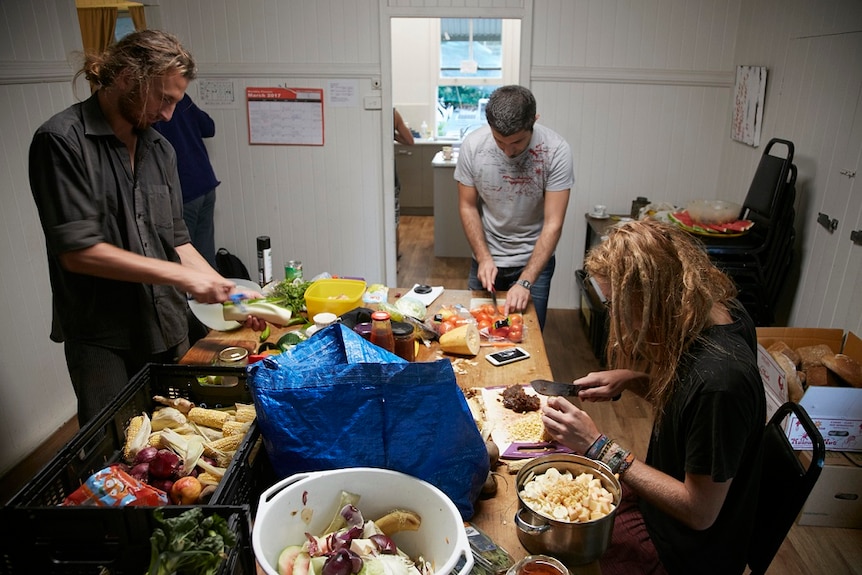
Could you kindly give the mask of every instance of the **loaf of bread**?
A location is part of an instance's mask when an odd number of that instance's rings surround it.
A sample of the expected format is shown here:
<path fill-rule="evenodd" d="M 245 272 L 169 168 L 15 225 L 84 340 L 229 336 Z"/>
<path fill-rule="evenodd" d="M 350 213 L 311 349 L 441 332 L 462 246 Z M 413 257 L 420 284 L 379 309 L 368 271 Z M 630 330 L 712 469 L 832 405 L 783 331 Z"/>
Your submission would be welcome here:
<path fill-rule="evenodd" d="M 829 384 L 828 371 L 826 367 L 822 365 L 818 366 L 811 366 L 805 371 L 806 375 L 806 382 L 808 386 L 828 386 Z"/>
<path fill-rule="evenodd" d="M 799 366 L 801 359 L 799 353 L 783 341 L 777 341 L 768 347 L 767 351 L 771 353 L 776 352 L 781 353 L 788 357 L 792 361 L 795 366 Z"/>
<path fill-rule="evenodd" d="M 832 372 L 849 385 L 859 388 L 862 387 L 862 364 L 847 355 L 839 353 L 829 356 L 824 356 L 821 361 Z"/>
<path fill-rule="evenodd" d="M 798 403 L 801 399 L 804 393 L 802 385 L 795 366 L 791 360 L 787 356 L 780 352 L 775 351 L 769 353 L 782 369 L 785 373 L 787 383 L 788 395 L 788 399 L 793 402 Z"/>
<path fill-rule="evenodd" d="M 823 365 L 822 358 L 828 355 L 834 355 L 833 351 L 827 344 L 816 344 L 818 345 L 805 346 L 796 348 L 796 352 L 799 354 L 800 360 L 798 364 L 803 371 L 807 370 L 807 368 L 814 366 Z"/>

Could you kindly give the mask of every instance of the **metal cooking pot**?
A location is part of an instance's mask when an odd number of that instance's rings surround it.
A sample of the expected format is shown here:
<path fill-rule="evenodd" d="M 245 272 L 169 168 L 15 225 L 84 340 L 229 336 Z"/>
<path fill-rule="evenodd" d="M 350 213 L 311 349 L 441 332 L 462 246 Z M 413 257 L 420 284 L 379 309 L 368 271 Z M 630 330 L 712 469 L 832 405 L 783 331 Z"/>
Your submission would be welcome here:
<path fill-rule="evenodd" d="M 615 514 L 621 498 L 621 487 L 619 481 L 605 464 L 579 455 L 569 454 L 553 454 L 535 458 L 518 472 L 516 479 L 519 507 L 514 519 L 518 530 L 517 534 L 520 542 L 531 554 L 546 554 L 557 558 L 570 565 L 582 565 L 595 561 L 604 553 L 610 543 Z M 550 519 L 531 509 L 521 498 L 522 487 L 535 476 L 553 467 L 562 472 L 569 471 L 575 476 L 587 472 L 600 479 L 602 484 L 613 496 L 614 509 L 606 516 L 593 521 L 577 523 Z"/>

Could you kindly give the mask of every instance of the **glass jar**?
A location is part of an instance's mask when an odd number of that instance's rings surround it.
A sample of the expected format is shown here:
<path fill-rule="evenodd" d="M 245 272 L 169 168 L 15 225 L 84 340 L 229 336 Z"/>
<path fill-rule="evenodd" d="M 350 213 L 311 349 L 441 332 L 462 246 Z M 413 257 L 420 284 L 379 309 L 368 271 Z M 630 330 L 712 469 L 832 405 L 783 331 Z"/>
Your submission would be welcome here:
<path fill-rule="evenodd" d="M 415 333 L 413 325 L 407 322 L 392 322 L 392 330 L 394 338 L 394 351 L 396 355 L 408 361 L 415 361 L 416 357 L 415 337 Z"/>
<path fill-rule="evenodd" d="M 394 338 L 390 316 L 389 312 L 381 311 L 375 311 L 371 317 L 372 321 L 370 342 L 382 348 L 394 353 Z"/>

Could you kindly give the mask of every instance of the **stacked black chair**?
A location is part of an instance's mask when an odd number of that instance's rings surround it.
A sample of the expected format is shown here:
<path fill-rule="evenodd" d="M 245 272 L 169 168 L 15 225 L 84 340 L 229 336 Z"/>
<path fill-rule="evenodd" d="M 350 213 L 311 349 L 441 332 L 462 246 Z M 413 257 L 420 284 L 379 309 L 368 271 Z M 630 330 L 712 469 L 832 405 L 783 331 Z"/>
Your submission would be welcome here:
<path fill-rule="evenodd" d="M 795 237 L 795 186 L 797 170 L 793 162 L 794 146 L 792 142 L 780 139 L 772 139 L 766 146 L 747 194 L 739 218 L 751 220 L 755 224 L 747 234 L 731 238 L 702 237 L 706 250 L 713 262 L 731 276 L 739 289 L 739 298 L 759 326 L 768 326 L 774 322 L 775 306 L 792 260 Z M 786 150 L 783 157 L 770 154 L 775 145 L 784 146 Z"/>
<path fill-rule="evenodd" d="M 825 445 L 821 434 L 802 406 L 788 401 L 778 409 L 765 427 L 762 446 L 762 470 L 758 502 L 753 533 L 749 542 L 748 561 L 751 575 L 764 575 L 820 476 L 825 460 Z M 803 464 L 788 440 L 784 430 L 784 420 L 794 414 L 811 439 L 811 459 L 807 466 Z"/>

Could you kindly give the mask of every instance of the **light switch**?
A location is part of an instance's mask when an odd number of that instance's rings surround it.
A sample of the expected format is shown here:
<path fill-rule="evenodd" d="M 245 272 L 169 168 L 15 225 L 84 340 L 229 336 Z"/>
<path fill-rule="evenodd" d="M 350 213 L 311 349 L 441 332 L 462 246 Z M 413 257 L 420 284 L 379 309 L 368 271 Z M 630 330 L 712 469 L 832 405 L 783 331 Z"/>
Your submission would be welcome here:
<path fill-rule="evenodd" d="M 380 110 L 382 107 L 382 96 L 375 96 L 364 96 L 364 109 L 369 110 Z"/>

